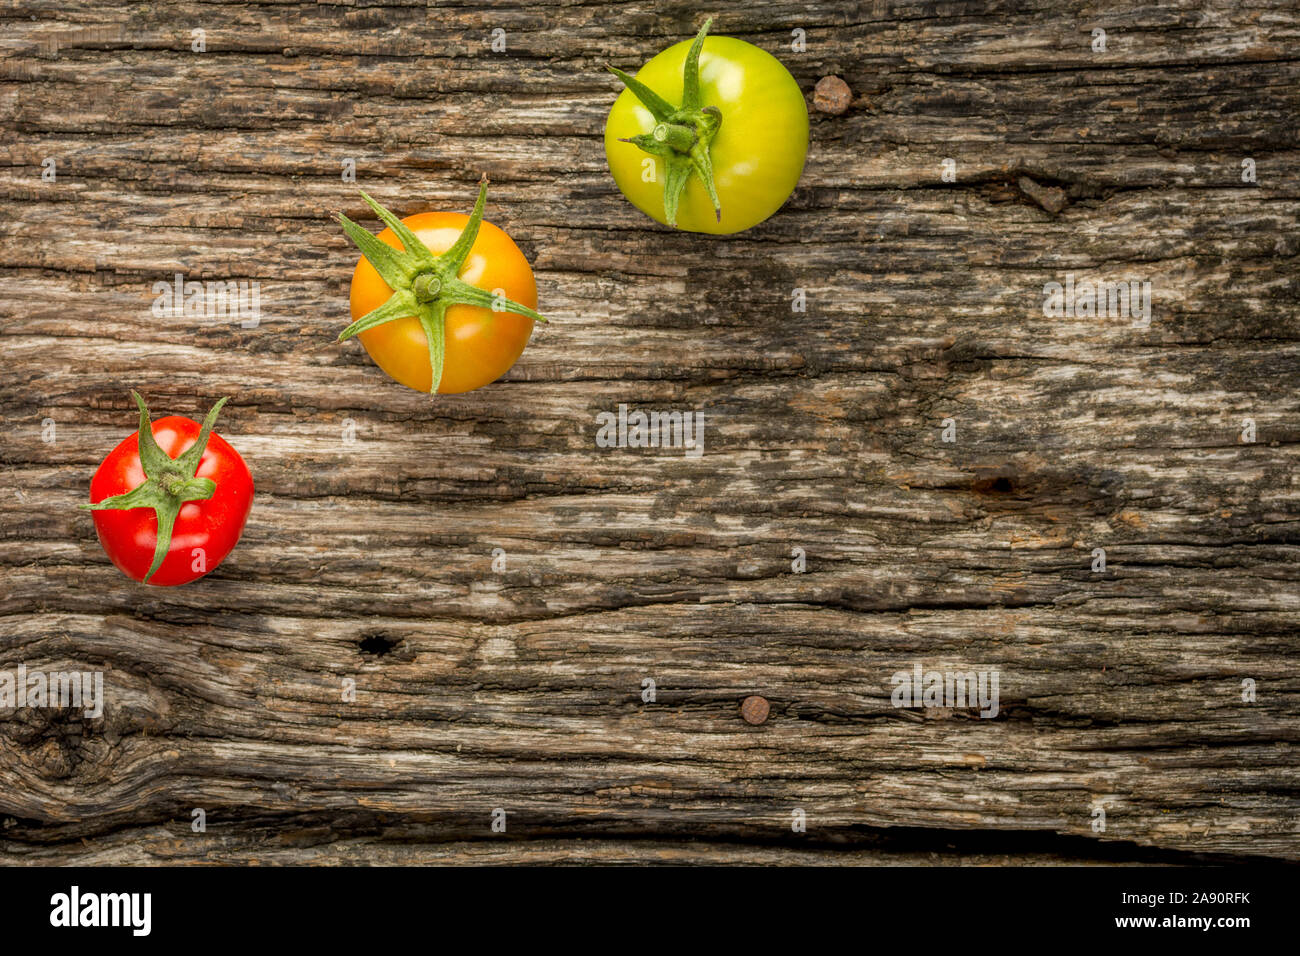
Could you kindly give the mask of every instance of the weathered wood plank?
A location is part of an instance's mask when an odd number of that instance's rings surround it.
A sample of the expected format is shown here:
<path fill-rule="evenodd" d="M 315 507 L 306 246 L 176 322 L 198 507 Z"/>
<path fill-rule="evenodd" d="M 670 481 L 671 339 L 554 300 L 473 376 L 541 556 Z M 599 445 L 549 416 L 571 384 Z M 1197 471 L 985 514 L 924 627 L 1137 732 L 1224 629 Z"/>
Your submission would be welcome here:
<path fill-rule="evenodd" d="M 228 865 L 399 866 L 423 865 L 528 866 L 589 864 L 602 865 L 645 865 L 908 866 L 942 865 L 999 866 L 1092 865 L 1096 860 L 1062 853 L 999 852 L 995 850 L 955 850 L 952 845 L 936 841 L 926 850 L 896 851 L 879 837 L 862 847 L 846 843 L 802 847 L 719 841 L 663 841 L 615 837 L 596 840 L 570 837 L 524 840 L 503 838 L 455 842 L 423 842 L 438 828 L 413 821 L 396 828 L 377 822 L 369 828 L 378 835 L 338 839 L 330 826 L 315 820 L 291 820 L 272 828 L 242 823 L 228 831 L 214 824 L 206 835 L 197 835 L 184 825 L 109 833 L 86 845 L 44 847 L 0 840 L 9 862 L 19 865 L 132 865 L 153 866 L 181 863 Z M 1106 864 L 1149 865 L 1160 861 L 1153 853 L 1120 848 Z"/>
<path fill-rule="evenodd" d="M 1032 4 L 774 3 L 721 9 L 717 29 L 777 51 L 808 94 L 821 75 L 842 75 L 855 97 L 843 116 L 814 115 L 810 165 L 788 207 L 749 234 L 718 239 L 667 234 L 621 200 L 606 172 L 599 131 L 615 89 L 600 64 L 628 66 L 699 26 L 698 4 L 353 5 L 177 3 L 143 8 L 24 0 L 1 12 L 0 417 L 0 668 L 102 668 L 109 695 L 102 721 L 63 711 L 0 711 L 0 858 L 7 862 L 929 862 L 995 863 L 1300 858 L 1297 643 L 1300 626 L 1300 343 L 1299 14 L 1292 3 L 1169 2 L 1125 11 Z M 480 171 L 494 178 L 487 217 L 511 230 L 536 269 L 546 326 L 501 384 L 435 402 L 388 382 L 355 342 L 337 346 L 354 255 L 331 215 L 371 219 L 339 169 L 355 158 L 361 185 L 397 210 L 468 207 Z M 233 392 L 221 429 L 252 465 L 259 493 L 243 542 L 212 576 L 180 590 L 142 589 L 111 569 L 78 502 L 100 457 L 131 429 L 131 385 L 160 411 L 193 415 Z M 705 451 L 700 457 L 597 448 L 597 415 L 622 405 L 705 414 Z M 893 708 L 890 676 L 914 665 L 1000 672 L 1000 714 Z M 153 283 L 174 275 L 260 282 L 261 322 L 153 316 Z M 1066 277 L 1152 282 L 1151 323 L 1044 314 L 1044 284 Z M 740 720 L 739 701 L 756 692 L 773 704 L 762 727 Z M 509 810 L 510 842 L 488 843 L 493 808 Z M 208 836 L 188 832 L 194 806 L 215 820 Z M 487 48 L 494 27 L 507 30 L 507 54 Z M 189 52 L 192 28 L 204 28 L 208 53 Z M 808 31 L 807 52 L 788 50 L 794 27 Z M 358 681 L 357 702 L 341 702 L 342 679 Z M 1107 52 L 1091 50 L 1092 28 L 1107 29 Z"/>

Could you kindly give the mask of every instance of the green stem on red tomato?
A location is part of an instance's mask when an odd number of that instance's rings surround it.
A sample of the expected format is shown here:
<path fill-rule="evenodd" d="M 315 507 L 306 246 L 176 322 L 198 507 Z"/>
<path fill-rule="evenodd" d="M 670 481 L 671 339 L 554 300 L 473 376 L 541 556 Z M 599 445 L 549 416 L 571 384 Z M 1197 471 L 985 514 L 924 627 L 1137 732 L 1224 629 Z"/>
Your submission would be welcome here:
<path fill-rule="evenodd" d="M 464 229 L 450 248 L 440 255 L 434 255 L 400 219 L 365 193 L 360 194 L 403 245 L 403 250 L 393 248 L 341 213 L 339 219 L 346 233 L 392 291 L 392 296 L 377 308 L 353 322 L 337 337 L 340 342 L 395 319 L 413 317 L 418 320 L 427 337 L 432 374 L 430 393 L 436 393 L 442 377 L 445 348 L 445 317 L 447 308 L 457 304 L 477 306 L 517 314 L 542 322 L 548 321 L 532 309 L 464 282 L 458 278 L 477 237 L 484 213 L 488 180 L 484 175 L 474 209 Z"/>
<path fill-rule="evenodd" d="M 714 180 L 710 150 L 722 120 L 721 112 L 714 106 L 701 106 L 699 59 L 704 41 L 712 22 L 711 17 L 704 24 L 690 47 L 683 68 L 683 101 L 679 108 L 674 106 L 635 78 L 611 65 L 606 68 L 620 79 L 652 115 L 656 123 L 650 134 L 643 134 L 623 140 L 662 160 L 665 166 L 664 208 L 668 224 L 675 227 L 680 198 L 693 171 L 705 185 L 719 222 L 721 218 L 720 204 Z"/>
<path fill-rule="evenodd" d="M 183 504 L 189 501 L 208 500 L 213 496 L 217 486 L 211 479 L 194 477 L 220 411 L 229 398 L 221 398 L 210 410 L 193 445 L 175 459 L 170 458 L 158 445 L 153 434 L 147 406 L 138 393 L 132 390 L 132 395 L 139 409 L 140 419 L 137 442 L 140 461 L 147 479 L 131 491 L 80 507 L 91 510 L 128 510 L 138 508 L 153 508 L 157 521 L 157 534 L 153 563 L 142 581 L 146 584 L 161 565 L 169 550 L 175 521 Z"/>

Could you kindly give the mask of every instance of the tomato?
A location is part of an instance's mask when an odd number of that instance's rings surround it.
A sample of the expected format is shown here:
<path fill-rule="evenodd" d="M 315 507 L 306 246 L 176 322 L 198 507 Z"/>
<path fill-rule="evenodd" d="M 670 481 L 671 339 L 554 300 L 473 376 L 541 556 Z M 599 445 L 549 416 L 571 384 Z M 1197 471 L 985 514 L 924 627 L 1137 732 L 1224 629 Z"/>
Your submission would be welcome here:
<path fill-rule="evenodd" d="M 120 443 L 101 463 L 90 483 L 90 506 L 98 538 L 112 562 L 132 579 L 160 586 L 180 585 L 195 580 L 219 566 L 238 542 L 251 508 L 254 489 L 250 470 L 236 450 L 211 430 L 226 398 L 215 404 L 202 425 L 187 418 L 171 416 L 150 423 L 147 407 L 137 393 L 131 392 L 140 410 L 140 429 Z"/>
<path fill-rule="evenodd" d="M 775 57 L 752 44 L 729 37 L 706 37 L 710 20 L 695 38 L 670 47 L 646 63 L 634 77 L 610 67 L 627 85 L 614 103 L 605 126 L 606 159 L 619 189 L 637 208 L 659 222 L 696 232 L 727 234 L 743 231 L 767 219 L 786 202 L 799 181 L 807 153 L 809 124 L 804 97 L 796 81 Z"/>
<path fill-rule="evenodd" d="M 482 218 L 487 186 L 483 181 L 473 215 L 430 211 L 399 219 L 363 193 L 365 199 L 388 226 L 375 237 L 342 215 L 343 227 L 364 253 L 354 272 L 350 292 L 350 309 L 354 322 L 340 336 L 340 341 L 357 334 L 371 357 L 395 381 L 422 392 L 463 393 L 495 381 L 513 365 L 526 346 L 538 316 L 536 283 L 526 258 L 507 234 Z"/>

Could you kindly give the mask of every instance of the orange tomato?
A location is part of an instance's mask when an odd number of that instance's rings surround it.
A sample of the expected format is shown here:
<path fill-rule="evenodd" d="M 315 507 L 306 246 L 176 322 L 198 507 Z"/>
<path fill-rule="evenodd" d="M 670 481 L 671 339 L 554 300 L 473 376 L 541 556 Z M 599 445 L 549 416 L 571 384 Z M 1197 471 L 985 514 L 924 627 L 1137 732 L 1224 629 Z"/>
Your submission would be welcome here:
<path fill-rule="evenodd" d="M 444 369 L 438 393 L 461 393 L 481 387 L 503 376 L 522 354 L 535 324 L 532 318 L 514 313 L 455 303 L 446 311 Z M 485 220 L 458 275 L 462 281 L 535 310 L 538 295 L 533 273 L 522 252 L 504 231 Z M 412 389 L 429 392 L 432 374 L 427 338 L 419 321 L 413 316 L 393 320 L 358 334 L 369 355 L 389 376 Z M 429 212 L 406 217 L 402 220 L 436 256 L 448 251 L 471 219 L 462 213 Z M 350 310 L 354 321 L 377 308 L 394 294 L 369 261 L 362 257 L 353 274 L 350 296 Z M 402 244 L 389 227 L 377 234 L 377 238 L 400 251 Z"/>

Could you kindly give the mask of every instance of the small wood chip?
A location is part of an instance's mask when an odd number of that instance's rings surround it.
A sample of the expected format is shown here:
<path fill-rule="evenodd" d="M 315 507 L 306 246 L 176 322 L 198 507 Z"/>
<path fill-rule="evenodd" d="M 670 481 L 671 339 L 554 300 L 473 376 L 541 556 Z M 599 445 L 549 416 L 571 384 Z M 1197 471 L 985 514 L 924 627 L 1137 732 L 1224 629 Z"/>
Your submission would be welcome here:
<path fill-rule="evenodd" d="M 835 76 L 826 76 L 819 80 L 814 90 L 813 105 L 817 111 L 834 115 L 842 115 L 848 108 L 852 98 L 851 90 L 845 81 Z"/>
<path fill-rule="evenodd" d="M 770 712 L 770 706 L 767 700 L 760 696 L 750 696 L 743 701 L 741 707 L 741 713 L 744 720 L 753 725 L 758 725 L 765 722 Z"/>
<path fill-rule="evenodd" d="M 1018 182 L 1019 188 L 1045 210 L 1052 214 L 1059 213 L 1067 203 L 1065 191 L 1057 187 L 1050 187 L 1044 186 L 1025 176 L 1020 176 Z"/>

